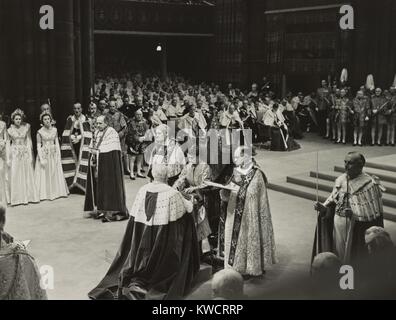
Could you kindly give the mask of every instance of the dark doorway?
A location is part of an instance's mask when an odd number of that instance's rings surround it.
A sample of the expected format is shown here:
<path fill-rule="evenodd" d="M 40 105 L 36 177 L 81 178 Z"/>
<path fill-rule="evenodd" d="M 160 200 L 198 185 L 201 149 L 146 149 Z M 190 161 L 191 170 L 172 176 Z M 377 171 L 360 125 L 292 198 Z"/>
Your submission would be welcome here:
<path fill-rule="evenodd" d="M 310 93 L 314 91 L 319 87 L 320 87 L 320 81 L 321 79 L 319 75 L 312 74 L 310 75 L 288 75 L 286 76 L 287 82 L 287 91 L 291 91 L 293 94 L 297 94 L 299 92 L 303 92 L 304 95 L 308 95 Z"/>
<path fill-rule="evenodd" d="M 211 47 L 211 38 L 199 37 L 186 37 L 174 36 L 164 37 L 152 35 L 148 36 L 109 34 L 95 34 L 95 73 L 98 75 L 112 75 L 117 76 L 121 74 L 143 72 L 141 73 L 161 74 L 161 56 L 165 52 L 156 50 L 159 44 L 163 50 L 166 50 L 167 59 L 167 67 L 168 73 L 175 73 L 196 80 L 207 80 L 211 79 L 211 61 L 210 57 Z"/>

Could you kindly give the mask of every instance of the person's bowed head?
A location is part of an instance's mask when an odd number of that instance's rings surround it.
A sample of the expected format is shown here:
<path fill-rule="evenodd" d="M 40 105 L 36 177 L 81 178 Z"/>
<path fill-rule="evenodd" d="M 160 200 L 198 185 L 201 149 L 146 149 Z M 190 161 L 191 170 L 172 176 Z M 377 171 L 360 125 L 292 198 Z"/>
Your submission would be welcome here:
<path fill-rule="evenodd" d="M 326 292 L 334 292 L 334 290 L 339 290 L 339 273 L 342 263 L 338 256 L 331 252 L 322 252 L 315 256 L 312 264 L 311 275 L 315 285 L 319 286 Z"/>
<path fill-rule="evenodd" d="M 214 274 L 212 281 L 212 294 L 214 300 L 240 300 L 246 298 L 244 294 L 244 287 L 243 278 L 241 274 L 231 268 L 227 268 L 220 271 Z"/>
<path fill-rule="evenodd" d="M 330 270 L 338 270 L 341 265 L 341 261 L 338 256 L 333 253 L 329 252 L 322 252 L 315 256 L 314 260 L 312 264 L 312 270 L 313 274 L 316 274 L 324 272 Z"/>
<path fill-rule="evenodd" d="M 383 251 L 394 247 L 393 243 L 390 236 L 388 232 L 386 232 L 384 228 L 376 226 L 374 226 L 366 230 L 365 235 L 365 242 L 367 246 L 369 254 L 373 254 L 380 253 Z"/>

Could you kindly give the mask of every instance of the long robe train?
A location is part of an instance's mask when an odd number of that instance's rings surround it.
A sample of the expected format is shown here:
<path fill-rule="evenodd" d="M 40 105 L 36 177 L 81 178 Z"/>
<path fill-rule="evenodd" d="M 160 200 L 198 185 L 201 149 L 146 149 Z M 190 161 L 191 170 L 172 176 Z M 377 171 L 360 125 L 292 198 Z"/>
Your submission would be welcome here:
<path fill-rule="evenodd" d="M 287 131 L 285 130 L 280 129 L 280 128 L 272 127 L 271 130 L 271 150 L 274 151 L 292 151 L 300 149 L 301 147 L 292 137 L 288 136 Z M 286 140 L 287 149 L 286 150 L 285 142 L 282 137 L 281 132 L 280 130 L 282 130 L 283 134 L 283 135 Z"/>
<path fill-rule="evenodd" d="M 271 127 L 271 151 L 284 151 L 286 150 L 284 141 L 282 138 L 280 131 L 282 129 L 275 127 Z"/>
<path fill-rule="evenodd" d="M 97 287 L 89 293 L 90 299 L 179 299 L 188 294 L 193 286 L 195 277 L 199 269 L 199 249 L 195 229 L 194 220 L 192 214 L 186 214 L 179 219 L 166 225 L 149 226 L 135 221 L 134 217 L 130 218 L 121 246 L 107 274 Z"/>

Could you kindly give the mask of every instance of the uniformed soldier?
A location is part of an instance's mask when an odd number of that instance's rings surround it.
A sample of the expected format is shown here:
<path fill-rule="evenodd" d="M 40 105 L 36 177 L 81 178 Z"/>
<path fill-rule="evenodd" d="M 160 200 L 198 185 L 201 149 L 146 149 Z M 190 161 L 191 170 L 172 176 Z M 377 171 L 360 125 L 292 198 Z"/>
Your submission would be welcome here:
<path fill-rule="evenodd" d="M 364 133 L 365 128 L 369 119 L 370 106 L 370 102 L 368 98 L 364 94 L 361 90 L 357 92 L 356 98 L 353 101 L 353 119 L 354 137 L 354 141 L 353 145 L 355 146 L 357 145 L 362 146 L 362 141 Z"/>
<path fill-rule="evenodd" d="M 340 92 L 340 97 L 336 99 L 336 104 L 335 108 L 336 112 L 336 117 L 337 131 L 338 139 L 336 143 L 341 143 L 341 138 L 343 144 L 346 144 L 346 133 L 347 125 L 349 122 L 349 118 L 352 113 L 353 115 L 353 111 L 351 108 L 351 102 L 347 96 L 346 97 L 347 92 L 344 88 Z"/>
<path fill-rule="evenodd" d="M 377 145 L 381 147 L 382 143 L 383 129 L 387 122 L 386 114 L 387 110 L 387 106 L 389 102 L 384 96 L 381 88 L 376 88 L 375 93 L 371 100 L 371 140 L 372 138 L 371 145 L 374 146 L 375 144 L 375 139 L 377 136 Z"/>
<path fill-rule="evenodd" d="M 391 146 L 395 146 L 395 141 L 396 121 L 396 87 L 391 87 L 390 92 L 392 97 L 391 102 L 391 112 L 389 117 L 388 128 L 388 140 Z"/>
<path fill-rule="evenodd" d="M 327 85 L 327 81 L 322 79 L 321 86 L 317 91 L 318 103 L 318 104 L 317 108 L 316 108 L 319 133 L 327 138 L 329 138 L 330 126 L 330 120 L 328 117 L 330 105 L 331 105 L 330 100 L 330 91 Z"/>

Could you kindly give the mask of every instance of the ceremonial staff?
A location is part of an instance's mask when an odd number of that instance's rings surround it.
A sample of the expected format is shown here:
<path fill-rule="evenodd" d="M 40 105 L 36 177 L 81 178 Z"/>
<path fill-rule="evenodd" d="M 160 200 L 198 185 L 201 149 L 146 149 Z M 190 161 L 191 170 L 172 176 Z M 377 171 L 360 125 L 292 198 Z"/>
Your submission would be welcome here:
<path fill-rule="evenodd" d="M 377 109 L 377 113 L 381 112 L 388 104 L 390 101 L 385 102 L 382 106 L 381 104 L 380 108 Z"/>
<path fill-rule="evenodd" d="M 310 273 L 312 276 L 312 265 L 314 258 L 315 251 L 318 252 L 319 250 L 319 220 L 320 212 L 318 208 L 316 209 L 317 213 L 317 225 L 315 230 L 313 250 L 311 261 L 310 269 Z M 319 153 L 317 150 L 316 157 L 316 203 L 320 202 L 319 201 L 319 176 L 318 178 L 319 172 L 318 160 L 319 158 Z"/>
<path fill-rule="evenodd" d="M 349 178 L 350 180 L 348 173 L 346 173 L 347 186 L 346 199 L 346 209 L 344 212 L 345 216 L 345 232 L 344 251 L 345 249 L 344 254 L 343 261 L 345 262 L 347 256 L 348 256 L 347 252 L 348 250 L 347 246 L 348 242 L 348 221 L 347 212 L 346 210 L 350 210 L 350 196 L 349 191 L 350 193 L 349 186 Z"/>
<path fill-rule="evenodd" d="M 97 135 L 99 131 L 93 133 L 93 138 L 91 152 L 90 160 L 89 158 L 90 164 L 89 168 L 90 172 L 91 192 L 93 206 L 95 215 L 98 216 L 98 212 L 97 205 L 95 197 L 95 188 L 94 179 L 97 179 L 98 167 L 99 163 L 97 162 L 99 161 L 98 156 Z"/>
<path fill-rule="evenodd" d="M 281 127 L 279 127 L 280 133 L 281 136 L 284 144 L 285 150 L 288 150 L 288 147 L 287 142 Z"/>

